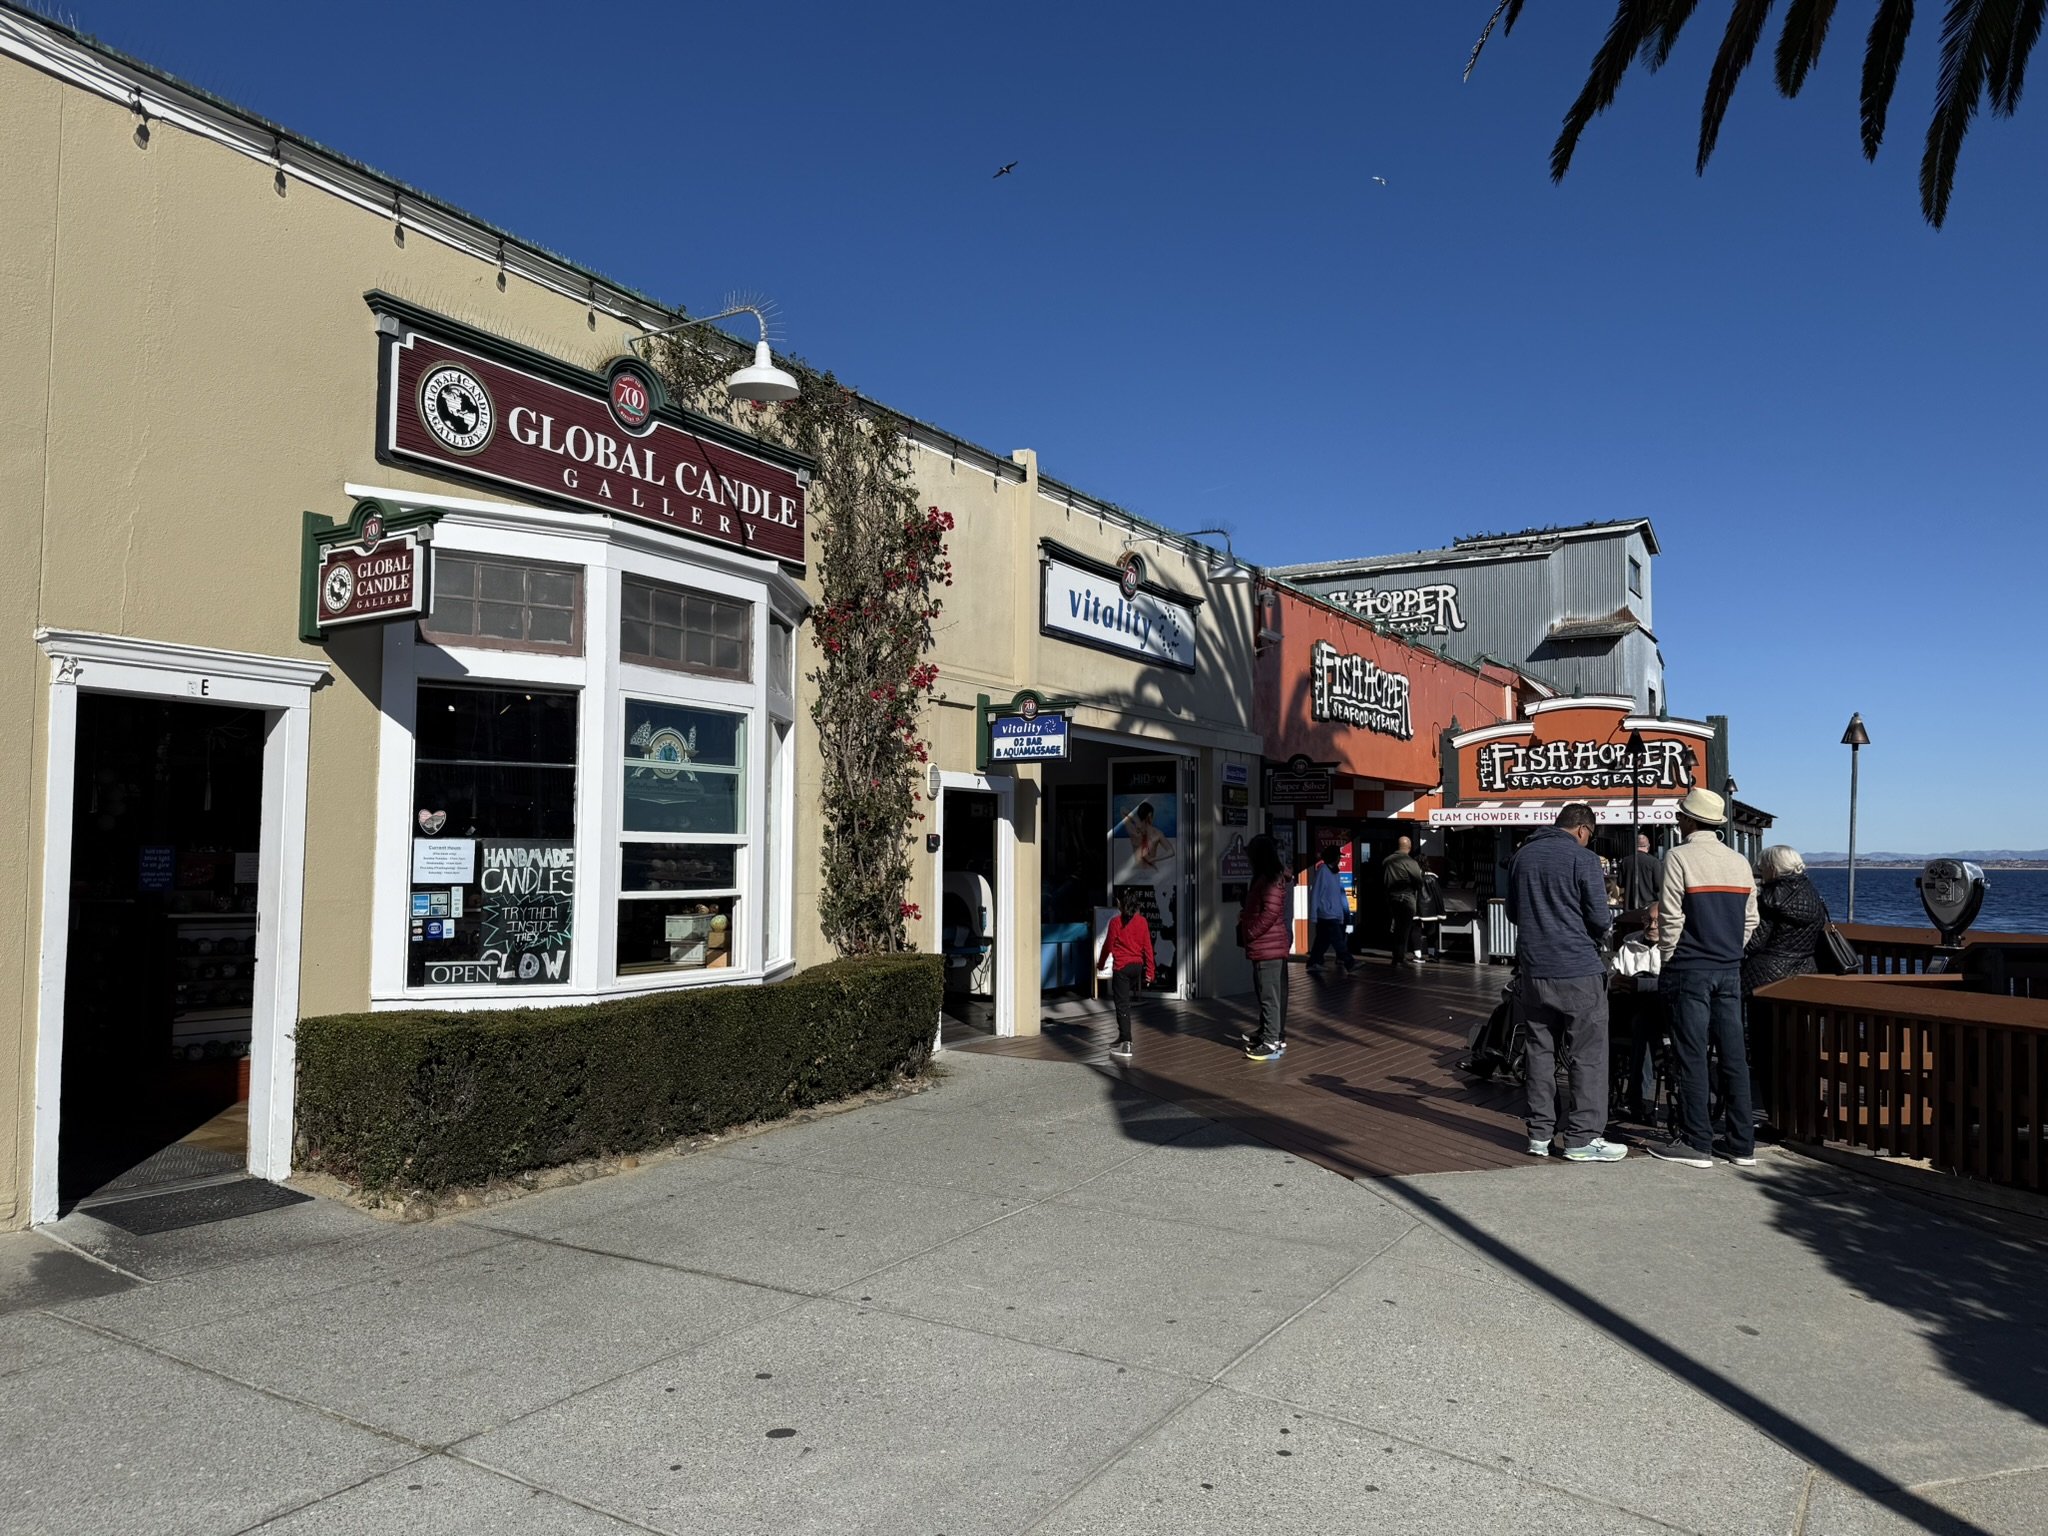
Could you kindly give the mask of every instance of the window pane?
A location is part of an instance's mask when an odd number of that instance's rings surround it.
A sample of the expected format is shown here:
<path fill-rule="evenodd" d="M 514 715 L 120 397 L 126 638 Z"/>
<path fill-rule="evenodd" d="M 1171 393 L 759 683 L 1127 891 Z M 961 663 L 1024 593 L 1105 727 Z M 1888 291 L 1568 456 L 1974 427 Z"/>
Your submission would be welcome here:
<path fill-rule="evenodd" d="M 572 608 L 575 598 L 576 579 L 568 572 L 539 569 L 531 569 L 528 574 L 528 598 L 533 604 L 559 608 Z"/>
<path fill-rule="evenodd" d="M 575 876 L 575 695 L 424 685 L 418 691 L 410 901 L 408 917 L 408 984 L 422 986 L 568 983 Z"/>
<path fill-rule="evenodd" d="M 650 655 L 653 649 L 652 626 L 643 620 L 637 620 L 629 617 L 621 621 L 621 649 L 623 655 Z"/>
<path fill-rule="evenodd" d="M 428 626 L 430 630 L 449 636 L 464 636 L 474 633 L 475 612 L 473 599 L 459 592 L 452 592 L 438 585 L 437 571 L 437 586 Z"/>
<path fill-rule="evenodd" d="M 530 622 L 529 637 L 535 642 L 567 646 L 573 639 L 573 612 L 564 609 L 534 608 L 529 611 Z"/>
<path fill-rule="evenodd" d="M 665 626 L 653 626 L 652 631 L 652 643 L 645 654 L 660 660 L 679 662 L 683 660 L 683 632 L 677 628 Z"/>
<path fill-rule="evenodd" d="M 728 833 L 744 831 L 744 717 L 628 699 L 626 703 L 623 826 L 626 831 Z"/>
<path fill-rule="evenodd" d="M 794 694 L 793 661 L 793 632 L 790 626 L 774 621 L 770 630 L 769 685 L 786 694 Z"/>
<path fill-rule="evenodd" d="M 626 619 L 647 620 L 652 614 L 653 590 L 643 583 L 628 579 L 623 582 L 622 599 L 622 613 Z"/>
<path fill-rule="evenodd" d="M 748 676 L 751 605 L 695 591 L 669 587 L 629 577 L 622 582 L 626 595 L 622 611 L 621 654 L 626 658 L 743 680 Z M 647 629 L 623 621 L 646 617 Z"/>
<path fill-rule="evenodd" d="M 729 967 L 733 962 L 733 919 L 735 897 L 703 899 L 622 900 L 618 905 L 618 970 L 622 974 Z"/>
<path fill-rule="evenodd" d="M 622 868 L 622 889 L 629 892 L 650 891 L 723 890 L 736 888 L 739 845 L 715 845 L 628 843 L 623 845 Z"/>
<path fill-rule="evenodd" d="M 526 599 L 526 569 L 521 566 L 497 562 L 487 562 L 480 565 L 482 581 L 481 596 L 486 599 L 519 604 Z"/>
<path fill-rule="evenodd" d="M 433 575 L 437 594 L 467 597 L 474 597 L 477 571 L 474 561 L 446 557 L 435 555 Z"/>
<path fill-rule="evenodd" d="M 478 605 L 478 634 L 489 638 L 516 639 L 524 638 L 523 609 L 520 605 L 494 602 L 483 602 Z"/>

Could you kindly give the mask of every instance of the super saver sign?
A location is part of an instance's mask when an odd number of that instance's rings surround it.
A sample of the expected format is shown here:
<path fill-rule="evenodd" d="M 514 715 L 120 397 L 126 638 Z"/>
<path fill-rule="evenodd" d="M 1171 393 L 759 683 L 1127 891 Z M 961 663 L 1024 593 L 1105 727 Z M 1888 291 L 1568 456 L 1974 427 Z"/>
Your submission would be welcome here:
<path fill-rule="evenodd" d="M 695 433 L 654 411 L 644 386 L 631 375 L 591 376 L 578 388 L 407 326 L 388 347 L 379 449 L 383 454 L 493 481 L 792 563 L 805 560 L 805 489 L 791 468 Z"/>

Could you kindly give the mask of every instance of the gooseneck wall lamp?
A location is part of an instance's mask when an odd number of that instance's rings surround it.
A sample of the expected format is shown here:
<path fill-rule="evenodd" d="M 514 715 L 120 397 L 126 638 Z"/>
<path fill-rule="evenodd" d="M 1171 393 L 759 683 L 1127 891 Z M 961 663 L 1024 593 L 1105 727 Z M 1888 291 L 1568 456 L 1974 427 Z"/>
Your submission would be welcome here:
<path fill-rule="evenodd" d="M 633 339 L 631 345 L 701 326 L 744 313 L 755 316 L 760 330 L 753 363 L 733 373 L 725 382 L 730 399 L 767 403 L 781 402 L 795 398 L 800 392 L 796 378 L 774 365 L 767 337 L 767 322 L 761 311 L 753 305 L 737 305 L 715 314 L 648 331 Z"/>

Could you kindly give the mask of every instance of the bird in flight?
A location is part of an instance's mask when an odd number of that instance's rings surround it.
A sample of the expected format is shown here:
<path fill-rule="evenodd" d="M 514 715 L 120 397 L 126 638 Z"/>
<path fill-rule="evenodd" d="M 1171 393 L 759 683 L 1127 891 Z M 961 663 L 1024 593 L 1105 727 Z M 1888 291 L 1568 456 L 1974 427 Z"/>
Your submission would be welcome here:
<path fill-rule="evenodd" d="M 994 175 L 993 179 L 998 179 L 1011 173 L 1019 162 L 1014 161 L 1002 166 Z"/>
<path fill-rule="evenodd" d="M 1388 185 L 1387 178 L 1375 175 L 1372 179 L 1379 185 L 1384 186 Z"/>

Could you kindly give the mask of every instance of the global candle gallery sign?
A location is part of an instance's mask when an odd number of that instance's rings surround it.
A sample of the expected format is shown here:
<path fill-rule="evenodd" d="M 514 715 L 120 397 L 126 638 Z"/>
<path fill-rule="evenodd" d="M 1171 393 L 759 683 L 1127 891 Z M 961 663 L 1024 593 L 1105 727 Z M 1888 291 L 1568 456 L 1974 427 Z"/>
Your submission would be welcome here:
<path fill-rule="evenodd" d="M 804 562 L 807 475 L 798 456 L 777 457 L 767 445 L 739 446 L 739 435 L 669 407 L 657 374 L 636 359 L 620 358 L 603 375 L 591 373 L 450 323 L 425 324 L 373 294 L 385 340 L 380 373 L 379 457 L 498 483 L 795 564 Z"/>

